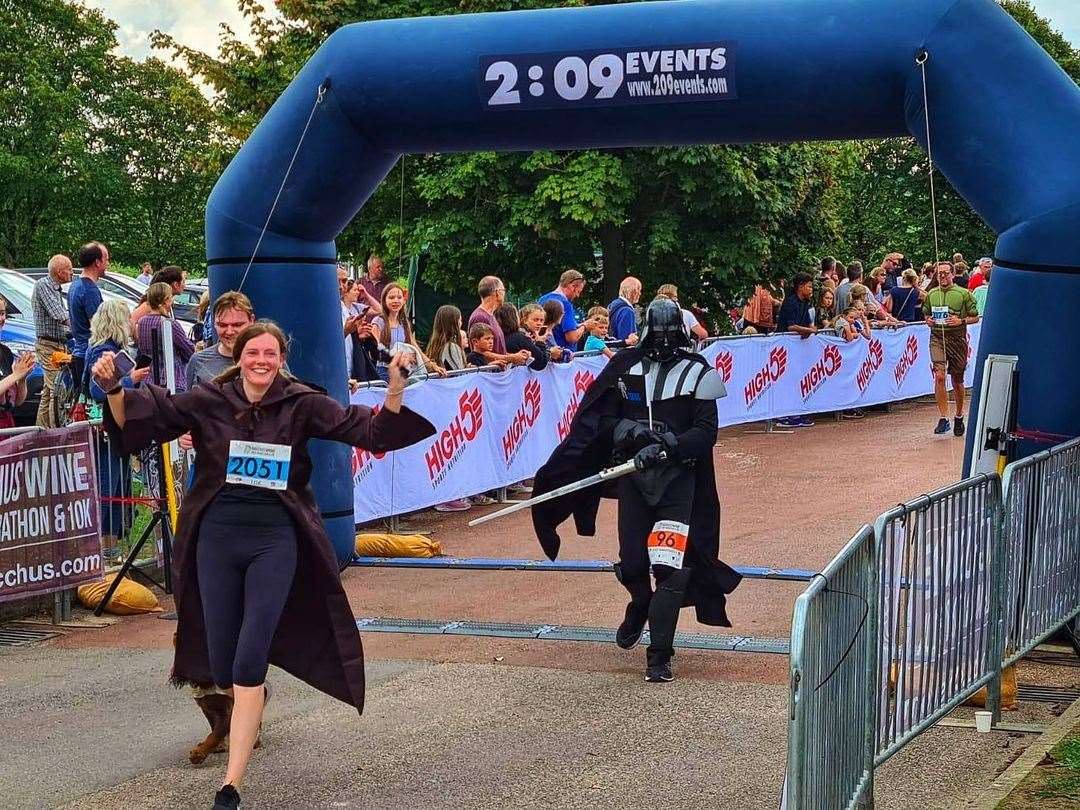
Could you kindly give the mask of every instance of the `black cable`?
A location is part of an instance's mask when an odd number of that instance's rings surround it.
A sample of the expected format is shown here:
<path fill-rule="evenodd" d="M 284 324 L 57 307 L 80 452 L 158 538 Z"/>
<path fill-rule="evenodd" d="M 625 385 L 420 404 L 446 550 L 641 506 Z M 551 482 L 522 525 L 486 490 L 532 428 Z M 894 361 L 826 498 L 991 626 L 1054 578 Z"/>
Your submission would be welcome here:
<path fill-rule="evenodd" d="M 824 679 L 812 690 L 816 692 L 830 680 L 844 662 L 850 653 L 864 628 L 869 614 L 869 603 L 862 595 L 833 588 L 829 588 L 827 584 L 825 593 L 834 593 L 854 597 L 860 600 L 864 606 L 864 612 L 853 636 L 847 647 L 837 663 Z"/>

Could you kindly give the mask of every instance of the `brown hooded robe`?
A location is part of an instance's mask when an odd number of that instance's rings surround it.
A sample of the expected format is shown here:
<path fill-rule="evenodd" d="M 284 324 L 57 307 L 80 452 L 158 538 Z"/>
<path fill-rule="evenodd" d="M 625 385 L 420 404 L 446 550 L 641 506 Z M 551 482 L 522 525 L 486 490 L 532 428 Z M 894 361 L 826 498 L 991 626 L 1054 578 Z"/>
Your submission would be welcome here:
<path fill-rule="evenodd" d="M 292 453 L 287 489 L 277 493 L 296 524 L 298 549 L 295 577 L 270 649 L 270 662 L 324 692 L 362 710 L 364 698 L 363 654 L 359 633 L 339 577 L 337 562 L 310 488 L 311 462 L 306 446 L 309 439 L 331 439 L 380 453 L 405 447 L 434 434 L 434 427 L 424 418 L 403 406 L 398 414 L 382 408 L 374 417 L 370 408 L 355 405 L 346 407 L 311 387 L 279 376 L 256 406 L 247 401 L 240 380 L 199 385 L 192 391 L 171 396 L 164 388 L 150 386 L 124 390 L 125 426 L 120 430 L 106 407 L 105 426 L 123 453 L 134 453 L 155 441 L 164 443 L 190 431 L 197 454 L 194 483 L 182 502 L 173 551 L 173 588 L 178 618 L 173 683 L 212 684 L 196 565 L 196 546 L 201 515 L 224 484 L 231 439 L 291 445 Z"/>

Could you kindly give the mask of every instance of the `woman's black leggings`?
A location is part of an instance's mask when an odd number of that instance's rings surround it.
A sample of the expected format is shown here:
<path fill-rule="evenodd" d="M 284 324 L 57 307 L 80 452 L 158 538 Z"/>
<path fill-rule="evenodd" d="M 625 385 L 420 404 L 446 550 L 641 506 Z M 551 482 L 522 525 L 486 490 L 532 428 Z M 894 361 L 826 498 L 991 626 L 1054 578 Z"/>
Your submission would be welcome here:
<path fill-rule="evenodd" d="M 294 526 L 254 527 L 215 523 L 205 519 L 201 523 L 196 554 L 199 589 L 202 603 L 211 671 L 216 685 L 223 690 L 234 685 L 252 687 L 263 683 L 267 673 L 270 646 L 294 579 L 297 554 L 297 538 Z"/>

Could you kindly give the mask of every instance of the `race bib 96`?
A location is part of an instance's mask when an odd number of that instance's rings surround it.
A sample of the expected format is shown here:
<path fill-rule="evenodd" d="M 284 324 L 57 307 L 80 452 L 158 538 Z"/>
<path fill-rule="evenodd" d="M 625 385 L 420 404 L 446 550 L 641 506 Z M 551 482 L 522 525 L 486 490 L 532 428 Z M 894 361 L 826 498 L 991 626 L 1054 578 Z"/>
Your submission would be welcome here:
<path fill-rule="evenodd" d="M 649 558 L 652 565 L 663 565 L 678 569 L 682 568 L 686 549 L 689 529 L 688 525 L 676 521 L 662 520 L 656 522 L 648 537 L 647 544 Z"/>

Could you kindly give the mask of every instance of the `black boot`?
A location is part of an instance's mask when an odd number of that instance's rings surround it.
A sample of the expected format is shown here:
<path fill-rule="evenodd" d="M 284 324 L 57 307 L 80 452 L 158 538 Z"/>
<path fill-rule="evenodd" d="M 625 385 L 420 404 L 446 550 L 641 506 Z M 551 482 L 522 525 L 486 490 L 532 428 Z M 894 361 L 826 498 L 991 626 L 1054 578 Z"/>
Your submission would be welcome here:
<path fill-rule="evenodd" d="M 643 605 L 632 600 L 626 607 L 625 617 L 616 632 L 616 643 L 620 648 L 628 650 L 633 648 L 639 641 L 649 616 L 648 602 Z"/>
<path fill-rule="evenodd" d="M 647 666 L 645 676 L 646 682 L 671 682 L 674 678 L 670 664 L 671 659 L 674 655 L 673 645 L 680 611 L 684 600 L 685 592 L 690 575 L 690 568 L 674 570 L 663 566 L 657 566 L 658 585 L 649 607 L 650 644 L 647 649 Z"/>
<path fill-rule="evenodd" d="M 235 787 L 231 784 L 227 784 L 217 791 L 214 804 L 212 810 L 237 810 L 240 805 L 240 797 Z"/>
<path fill-rule="evenodd" d="M 644 680 L 651 683 L 670 682 L 674 680 L 674 675 L 670 663 L 673 656 L 665 653 L 660 653 L 647 651 L 647 665 Z"/>
<path fill-rule="evenodd" d="M 631 600 L 627 606 L 624 619 L 616 632 L 616 644 L 623 649 L 632 649 L 639 641 L 649 616 L 649 606 L 653 595 L 650 578 L 648 572 L 641 576 L 633 578 L 626 577 L 620 564 L 615 564 L 616 577 L 630 594 Z"/>

